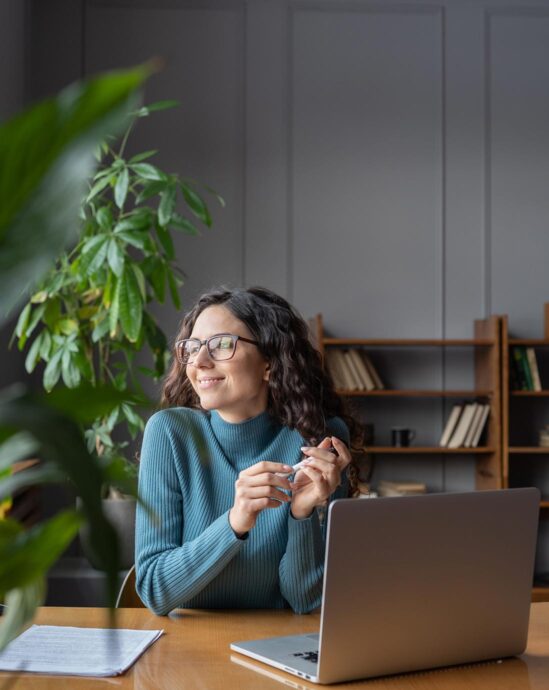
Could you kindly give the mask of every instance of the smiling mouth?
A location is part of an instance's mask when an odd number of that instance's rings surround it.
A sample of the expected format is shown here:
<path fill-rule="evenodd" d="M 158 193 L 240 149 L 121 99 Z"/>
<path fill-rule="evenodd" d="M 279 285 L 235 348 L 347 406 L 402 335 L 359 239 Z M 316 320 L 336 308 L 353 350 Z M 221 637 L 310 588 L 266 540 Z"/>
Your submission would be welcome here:
<path fill-rule="evenodd" d="M 201 388 L 208 388 L 213 386 L 217 384 L 222 381 L 223 381 L 223 378 L 213 377 L 209 377 L 207 378 L 203 378 L 198 380 L 198 383 Z"/>

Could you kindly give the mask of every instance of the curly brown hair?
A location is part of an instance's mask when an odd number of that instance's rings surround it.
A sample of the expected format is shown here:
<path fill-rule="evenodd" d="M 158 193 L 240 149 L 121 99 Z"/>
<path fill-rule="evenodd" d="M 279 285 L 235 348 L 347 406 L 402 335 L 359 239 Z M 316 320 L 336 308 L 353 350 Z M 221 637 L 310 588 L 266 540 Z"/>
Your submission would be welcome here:
<path fill-rule="evenodd" d="M 202 295 L 191 310 L 184 317 L 175 341 L 190 337 L 197 318 L 206 308 L 216 305 L 222 305 L 247 326 L 270 368 L 268 399 L 267 409 L 270 415 L 282 425 L 295 429 L 313 446 L 328 434 L 327 420 L 333 417 L 340 417 L 349 427 L 352 445 L 358 429 L 355 420 L 349 415 L 341 398 L 335 391 L 333 382 L 328 372 L 323 367 L 321 355 L 310 342 L 307 324 L 297 311 L 284 299 L 266 288 L 258 287 L 229 289 L 221 287 L 212 290 Z M 162 407 L 180 406 L 201 409 L 199 399 L 187 377 L 185 365 L 179 362 L 174 352 L 173 361 L 164 383 L 161 402 Z M 349 468 L 350 494 L 355 494 L 358 480 L 358 469 L 353 459 Z"/>

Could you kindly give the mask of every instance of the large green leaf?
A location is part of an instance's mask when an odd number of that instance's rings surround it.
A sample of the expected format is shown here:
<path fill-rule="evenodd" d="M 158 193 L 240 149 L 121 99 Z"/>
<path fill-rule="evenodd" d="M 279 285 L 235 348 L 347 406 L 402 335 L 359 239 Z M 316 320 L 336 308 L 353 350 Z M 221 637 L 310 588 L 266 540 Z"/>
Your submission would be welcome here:
<path fill-rule="evenodd" d="M 24 626 L 32 620 L 36 608 L 42 604 L 45 598 L 46 584 L 46 580 L 45 576 L 41 576 L 23 587 L 19 587 L 8 592 L 5 599 L 6 607 L 6 614 L 0 618 L 0 650 L 2 650 L 10 641 L 16 637 Z"/>
<path fill-rule="evenodd" d="M 138 280 L 132 267 L 125 266 L 122 276 L 119 280 L 117 286 L 119 310 L 119 318 L 122 329 L 126 336 L 131 342 L 135 342 L 138 338 L 140 334 L 143 314 L 143 304 L 141 292 Z"/>
<path fill-rule="evenodd" d="M 4 596 L 7 592 L 18 587 L 24 587 L 45 574 L 76 535 L 79 527 L 83 521 L 82 516 L 74 510 L 65 510 L 49 520 L 33 527 L 22 531 L 3 545 L 1 549 L 2 557 L 0 564 L 0 596 Z"/>
<path fill-rule="evenodd" d="M 88 425 L 98 418 L 105 417 L 117 405 L 130 402 L 140 405 L 150 405 L 150 402 L 141 396 L 128 391 L 119 391 L 111 387 L 103 386 L 94 386 L 89 383 L 82 383 L 77 389 L 70 389 L 59 387 L 50 393 L 42 396 L 43 403 L 69 417 L 79 424 Z M 85 406 L 81 403 L 85 399 Z"/>
<path fill-rule="evenodd" d="M 212 225 L 212 220 L 206 204 L 202 198 L 186 183 L 181 183 L 181 189 L 186 202 L 189 207 L 195 216 L 200 219 L 203 223 L 209 227 Z"/>
<path fill-rule="evenodd" d="M 0 445 L 0 471 L 11 465 L 15 462 L 33 457 L 38 449 L 38 445 L 36 441 L 31 435 L 23 431 L 22 432 L 12 435 Z"/>
<path fill-rule="evenodd" d="M 114 192 L 115 202 L 118 208 L 122 209 L 124 205 L 126 198 L 128 190 L 129 184 L 129 175 L 128 170 L 125 166 L 121 171 L 118 177 L 115 187 Z"/>
<path fill-rule="evenodd" d="M 88 452 L 79 426 L 66 416 L 27 393 L 19 385 L 0 393 L 0 430 L 26 430 L 40 445 L 42 458 L 46 467 L 54 466 L 63 472 L 74 487 L 76 494 L 81 497 L 84 511 L 90 525 L 90 544 L 107 575 L 109 603 L 114 604 L 117 588 L 118 552 L 118 543 L 115 531 L 103 514 L 101 506 L 101 488 L 105 478 L 101 467 Z M 6 553 L 0 550 L 0 572 Z"/>
<path fill-rule="evenodd" d="M 71 86 L 56 97 L 34 106 L 0 127 L 0 292 L 2 296 L 1 321 L 14 306 L 21 301 L 28 286 L 41 278 L 66 244 L 77 237 L 79 209 L 86 185 L 96 163 L 93 154 L 99 140 L 120 130 L 136 100 L 135 91 L 150 71 L 146 66 L 117 72 Z"/>

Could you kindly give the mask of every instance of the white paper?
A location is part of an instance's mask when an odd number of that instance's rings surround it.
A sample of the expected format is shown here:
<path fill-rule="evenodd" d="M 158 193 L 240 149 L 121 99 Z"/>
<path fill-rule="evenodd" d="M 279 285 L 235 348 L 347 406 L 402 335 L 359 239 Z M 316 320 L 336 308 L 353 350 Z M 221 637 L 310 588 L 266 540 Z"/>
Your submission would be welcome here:
<path fill-rule="evenodd" d="M 0 655 L 0 670 L 5 671 L 32 672 L 49 674 L 95 676 L 109 676 L 118 675 L 126 671 L 147 648 L 151 645 L 163 634 L 163 630 L 106 629 L 59 626 L 33 625 L 12 641 Z"/>

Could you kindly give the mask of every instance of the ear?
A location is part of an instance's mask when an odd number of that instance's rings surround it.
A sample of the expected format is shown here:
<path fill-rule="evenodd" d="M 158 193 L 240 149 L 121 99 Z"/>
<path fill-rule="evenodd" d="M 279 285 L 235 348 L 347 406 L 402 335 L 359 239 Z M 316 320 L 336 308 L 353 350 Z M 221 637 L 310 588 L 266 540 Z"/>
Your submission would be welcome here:
<path fill-rule="evenodd" d="M 266 362 L 265 364 L 265 368 L 263 376 L 263 380 L 268 382 L 270 378 L 271 371 L 271 367 L 269 362 Z"/>

